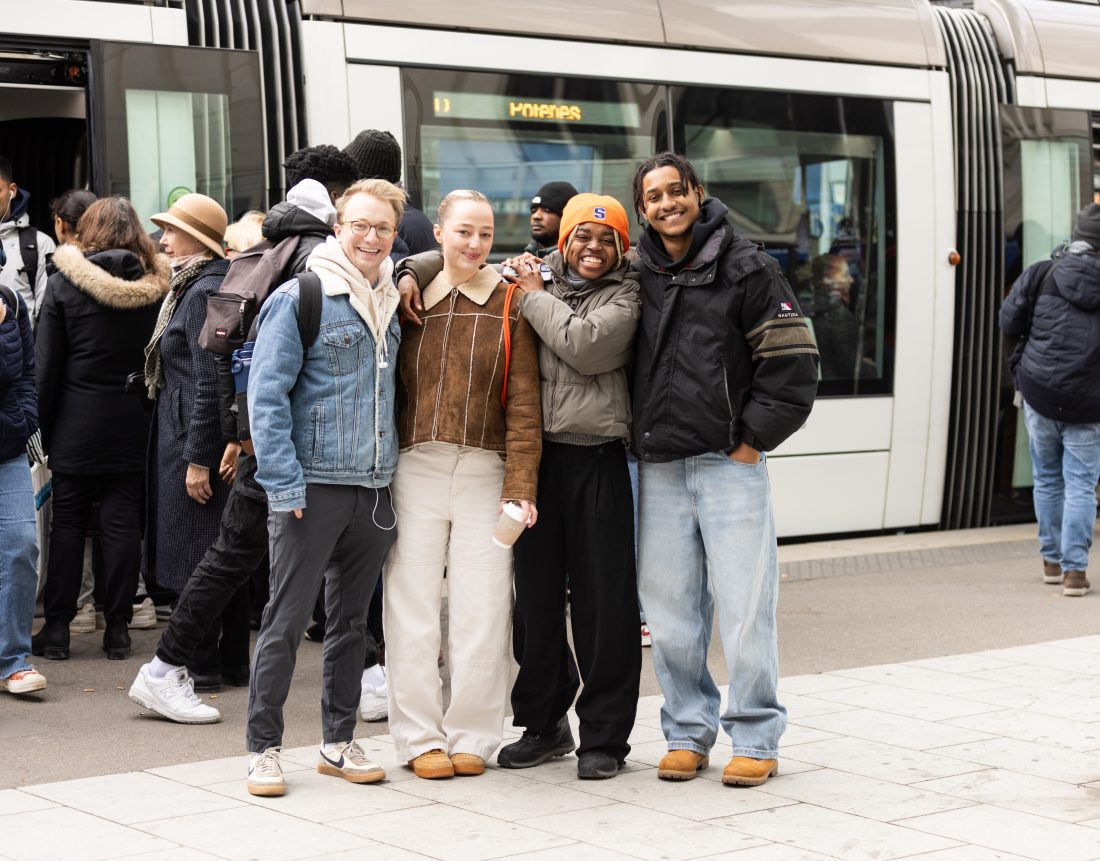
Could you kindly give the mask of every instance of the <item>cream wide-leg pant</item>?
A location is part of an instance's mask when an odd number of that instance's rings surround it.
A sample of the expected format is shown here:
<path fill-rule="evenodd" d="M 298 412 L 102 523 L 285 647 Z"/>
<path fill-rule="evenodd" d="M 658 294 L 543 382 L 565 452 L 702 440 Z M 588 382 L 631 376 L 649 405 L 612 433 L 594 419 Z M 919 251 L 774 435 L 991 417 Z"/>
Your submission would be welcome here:
<path fill-rule="evenodd" d="M 492 544 L 504 474 L 504 462 L 499 454 L 477 448 L 435 442 L 421 444 L 401 454 L 392 489 L 399 535 L 384 568 L 384 621 L 389 699 L 389 725 L 398 759 L 408 761 L 434 748 L 450 753 L 471 753 L 488 760 L 501 742 L 511 674 L 512 551 Z M 441 640 L 440 615 L 445 569 L 448 583 L 451 685 L 451 702 L 444 715 L 438 663 Z"/>

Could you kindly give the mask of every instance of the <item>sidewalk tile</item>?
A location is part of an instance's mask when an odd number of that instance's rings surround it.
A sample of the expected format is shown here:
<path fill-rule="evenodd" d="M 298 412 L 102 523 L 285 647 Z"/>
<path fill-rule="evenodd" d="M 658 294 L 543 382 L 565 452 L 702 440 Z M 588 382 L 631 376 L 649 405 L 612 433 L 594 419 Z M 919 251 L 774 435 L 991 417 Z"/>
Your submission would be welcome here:
<path fill-rule="evenodd" d="M 1092 861 L 1100 856 L 1100 832 L 1078 825 L 1057 822 L 1050 819 L 988 805 L 978 805 L 971 807 L 904 820 L 898 824 L 944 837 L 1017 854 L 1040 861 Z"/>
<path fill-rule="evenodd" d="M 268 861 L 285 861 L 368 847 L 372 842 L 330 827 L 319 825 L 257 806 L 245 806 L 201 815 L 180 816 L 144 823 L 137 827 L 146 832 L 232 861 L 247 861 L 258 858 Z"/>
<path fill-rule="evenodd" d="M 933 749 L 929 752 L 945 757 L 957 758 L 966 761 L 1078 785 L 1100 780 L 1100 755 L 1079 752 L 1011 739 L 995 738 L 990 740 Z"/>
<path fill-rule="evenodd" d="M 1010 661 L 1016 661 L 1021 664 L 1093 676 L 1100 675 L 1100 663 L 1096 659 L 1096 655 L 1081 651 L 1056 647 L 1050 643 L 1037 644 L 996 650 L 985 653 L 990 656 Z"/>
<path fill-rule="evenodd" d="M 706 861 L 831 861 L 831 857 L 814 852 L 785 844 L 772 843 L 764 846 L 707 857 Z"/>
<path fill-rule="evenodd" d="M 578 787 L 582 792 L 642 808 L 698 821 L 739 813 L 752 812 L 793 803 L 787 799 L 758 791 L 746 791 L 709 780 L 667 781 L 658 779 L 652 770 L 623 775 L 606 781 L 586 781 Z"/>
<path fill-rule="evenodd" d="M 240 806 L 240 802 L 221 797 L 214 793 L 143 772 L 128 773 L 80 779 L 35 786 L 26 790 L 38 796 L 119 824 L 127 825 L 164 818 L 167 813 L 178 816 L 206 813 Z"/>
<path fill-rule="evenodd" d="M 3 839 L 3 854 L 15 861 L 56 861 L 78 855 L 81 861 L 93 861 L 175 848 L 175 843 L 80 811 L 67 808 L 55 808 L 46 810 L 32 811 L 19 815 L 19 828 L 6 829 Z"/>
<path fill-rule="evenodd" d="M 820 698 L 856 707 L 869 708 L 926 720 L 936 721 L 994 711 L 997 707 L 947 696 L 880 684 L 868 684 L 860 687 L 818 694 Z"/>
<path fill-rule="evenodd" d="M 516 855 L 508 856 L 508 861 L 637 861 L 633 856 L 625 855 L 602 848 L 577 843 L 573 843 L 561 847 Z"/>
<path fill-rule="evenodd" d="M 924 834 L 916 831 L 806 804 L 800 804 L 768 811 L 733 816 L 712 822 L 779 843 L 784 843 L 849 861 L 888 861 L 955 845 L 954 841 Z"/>
<path fill-rule="evenodd" d="M 711 855 L 763 844 L 761 840 L 707 823 L 703 823 L 644 809 L 628 804 L 617 803 L 582 811 L 534 818 L 524 821 L 526 825 L 610 850 L 617 851 L 639 858 L 666 861 L 701 858 Z"/>
<path fill-rule="evenodd" d="M 1100 656 L 1100 635 L 1091 635 L 1063 640 L 1051 641 L 1046 644 L 1053 647 L 1067 649 L 1071 651 L 1078 651 Z"/>
<path fill-rule="evenodd" d="M 15 789 L 0 790 L 0 816 L 24 813 L 29 811 L 49 809 L 57 806 L 55 803 L 24 791 Z"/>
<path fill-rule="evenodd" d="M 805 695 L 786 693 L 781 688 L 779 697 L 781 704 L 787 709 L 789 721 L 798 722 L 807 717 L 850 711 L 854 707 L 841 703 L 831 702 L 818 696 Z"/>
<path fill-rule="evenodd" d="M 904 664 L 889 664 L 834 671 L 835 674 L 869 683 L 891 685 L 896 687 L 928 693 L 952 696 L 963 692 L 998 687 L 1005 683 L 986 680 L 980 680 L 967 676 Z"/>
<path fill-rule="evenodd" d="M 808 695 L 860 686 L 865 683 L 832 673 L 817 673 L 786 677 L 779 679 L 778 688 L 781 694 Z"/>
<path fill-rule="evenodd" d="M 934 658 L 921 659 L 905 662 L 909 666 L 925 668 L 949 673 L 964 674 L 972 673 L 984 670 L 999 669 L 1011 666 L 1015 663 L 981 653 L 950 655 Z"/>
<path fill-rule="evenodd" d="M 870 709 L 854 709 L 845 712 L 800 719 L 800 724 L 840 734 L 917 750 L 989 739 L 993 737 L 987 733 Z"/>
<path fill-rule="evenodd" d="M 187 847 L 179 847 L 164 850 L 125 856 L 125 861 L 223 861 L 219 856 L 212 855 Z"/>
<path fill-rule="evenodd" d="M 570 841 L 536 829 L 467 811 L 438 804 L 406 810 L 365 816 L 330 823 L 330 827 L 444 861 L 480 861 L 567 845 Z M 578 814 L 568 813 L 561 816 L 570 817 Z"/>
<path fill-rule="evenodd" d="M 1007 685 L 1036 687 L 1041 689 L 1085 696 L 1100 696 L 1100 689 L 1094 676 L 1066 670 L 1032 665 L 1021 664 L 1013 667 L 979 672 L 970 674 L 974 678 L 1001 682 Z"/>
<path fill-rule="evenodd" d="M 767 793 L 828 809 L 885 822 L 968 806 L 972 802 L 916 787 L 906 786 L 828 769 L 822 769 L 791 776 L 780 776 L 769 781 L 764 788 Z"/>
<path fill-rule="evenodd" d="M 325 854 L 303 859 L 300 861 L 426 861 L 426 856 L 395 847 L 372 841 L 368 841 L 369 847 L 343 852 Z M 130 861 L 130 859 L 119 859 L 119 861 Z"/>
<path fill-rule="evenodd" d="M 921 854 L 904 860 L 906 861 L 1031 861 L 1022 856 L 983 847 L 968 845 Z"/>
<path fill-rule="evenodd" d="M 1004 807 L 1065 822 L 1079 822 L 1095 817 L 1100 811 L 1100 789 L 1080 787 L 1057 781 L 1000 769 L 989 769 L 963 775 L 918 783 L 919 788 L 976 802 Z"/>
<path fill-rule="evenodd" d="M 1100 697 L 1094 697 L 1044 689 L 1040 687 L 1011 686 L 992 690 L 962 694 L 963 698 L 1011 708 L 1023 709 L 1034 713 L 1064 718 L 1088 723 L 1100 721 Z"/>
<path fill-rule="evenodd" d="M 230 782 L 208 786 L 208 790 L 237 800 L 316 823 L 324 823 L 376 812 L 384 812 L 420 806 L 429 803 L 395 791 L 384 782 L 367 785 L 356 785 L 339 778 L 320 774 L 314 770 L 291 773 L 286 776 L 287 794 L 282 797 L 259 797 L 248 794 L 244 777 Z"/>
<path fill-rule="evenodd" d="M 196 787 L 246 778 L 248 769 L 248 755 L 241 755 L 211 760 L 147 769 L 146 773 Z M 287 760 L 281 760 L 281 765 L 285 773 L 303 770 L 307 767 Z"/>
<path fill-rule="evenodd" d="M 782 746 L 789 747 L 819 741 L 823 741 L 839 737 L 837 732 L 831 732 L 794 722 L 789 722 L 782 737 Z"/>
<path fill-rule="evenodd" d="M 1081 751 L 1100 749 L 1100 725 L 1017 709 L 1006 709 L 988 714 L 950 720 L 945 723 L 1030 742 Z"/>
<path fill-rule="evenodd" d="M 435 802 L 508 821 L 515 822 L 538 815 L 573 811 L 607 802 L 577 790 L 582 782 L 577 780 L 570 786 L 549 784 L 528 778 L 526 774 L 537 769 L 525 769 L 518 772 L 490 767 L 483 776 L 457 778 L 450 780 L 426 780 L 404 781 L 395 785 L 395 791 L 426 802 Z"/>
<path fill-rule="evenodd" d="M 812 743 L 790 748 L 791 755 L 802 761 L 840 771 L 900 784 L 905 784 L 977 770 L 979 766 L 932 752 L 916 751 L 891 745 L 851 738 L 840 738 L 832 740 Z"/>

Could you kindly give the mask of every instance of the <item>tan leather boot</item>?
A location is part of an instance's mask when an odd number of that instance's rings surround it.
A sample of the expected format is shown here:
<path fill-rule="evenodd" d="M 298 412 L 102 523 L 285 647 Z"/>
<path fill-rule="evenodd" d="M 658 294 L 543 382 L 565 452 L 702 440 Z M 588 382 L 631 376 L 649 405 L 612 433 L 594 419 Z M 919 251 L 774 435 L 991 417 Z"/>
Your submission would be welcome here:
<path fill-rule="evenodd" d="M 747 757 L 735 756 L 729 762 L 723 771 L 722 782 L 727 785 L 753 786 L 762 785 L 772 776 L 776 775 L 778 771 L 778 759 L 758 759 Z"/>
<path fill-rule="evenodd" d="M 658 778 L 672 780 L 689 780 L 695 778 L 698 772 L 709 767 L 709 757 L 689 750 L 670 750 L 661 760 L 658 767 Z"/>

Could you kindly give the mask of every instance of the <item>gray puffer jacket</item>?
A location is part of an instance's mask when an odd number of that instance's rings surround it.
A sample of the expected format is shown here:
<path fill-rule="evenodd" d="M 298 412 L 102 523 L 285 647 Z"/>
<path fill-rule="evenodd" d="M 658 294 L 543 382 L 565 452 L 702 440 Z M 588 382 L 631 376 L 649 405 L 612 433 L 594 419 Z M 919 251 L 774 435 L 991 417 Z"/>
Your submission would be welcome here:
<path fill-rule="evenodd" d="M 641 309 L 639 280 L 627 261 L 600 278 L 576 289 L 564 278 L 565 261 L 556 250 L 544 258 L 555 276 L 544 291 L 524 293 L 519 307 L 539 336 L 539 364 L 544 434 L 570 434 L 629 439 L 631 410 L 628 371 Z"/>

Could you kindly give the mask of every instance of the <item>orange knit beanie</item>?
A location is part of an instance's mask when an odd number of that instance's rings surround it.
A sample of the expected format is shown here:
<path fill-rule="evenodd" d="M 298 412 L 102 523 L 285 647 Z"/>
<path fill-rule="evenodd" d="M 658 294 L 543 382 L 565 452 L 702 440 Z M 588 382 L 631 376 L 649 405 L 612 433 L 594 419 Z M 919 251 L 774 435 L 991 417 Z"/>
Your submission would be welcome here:
<path fill-rule="evenodd" d="M 607 225 L 615 230 L 621 241 L 621 252 L 625 252 L 630 247 L 629 234 L 629 224 L 626 212 L 621 203 L 611 196 L 582 193 L 571 198 L 565 206 L 561 219 L 558 246 L 560 252 L 564 253 L 565 245 L 578 225 L 590 222 Z"/>

